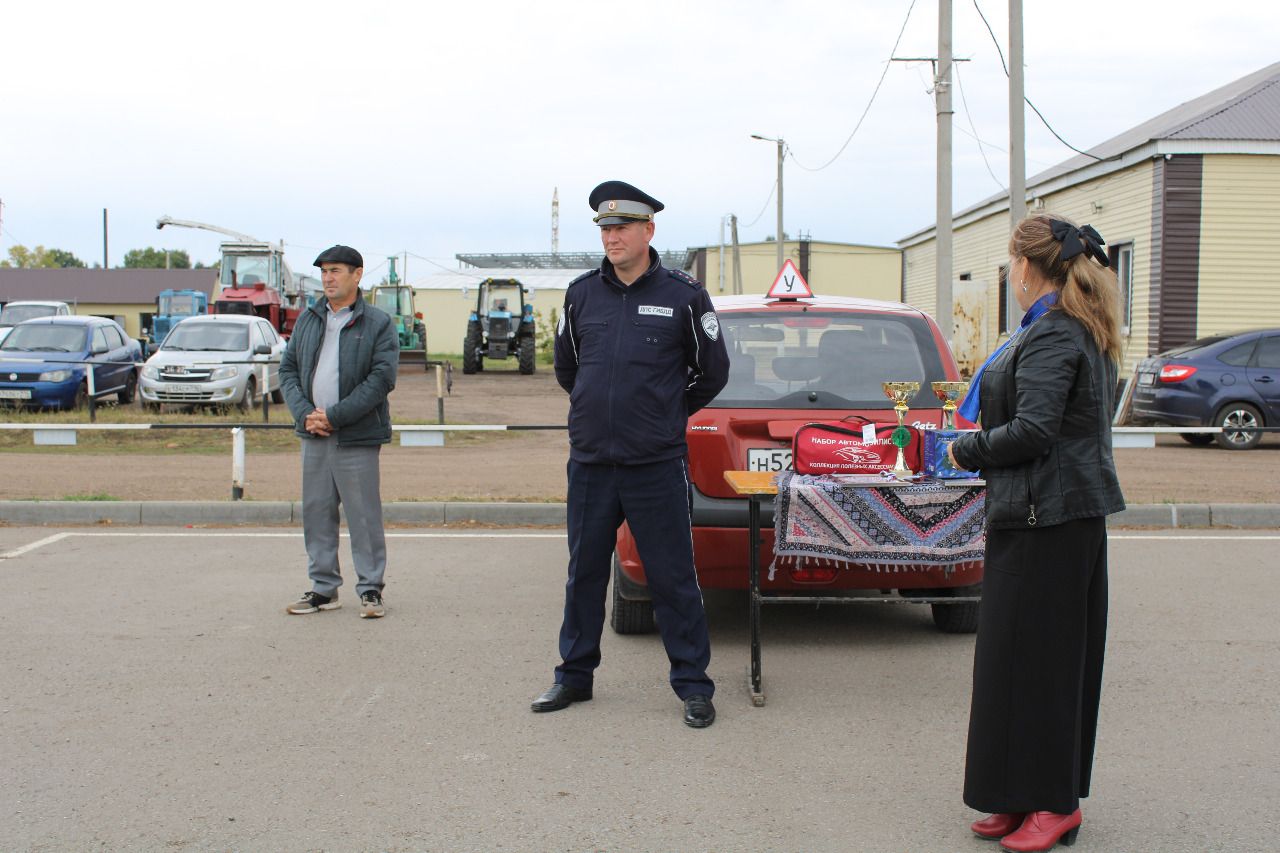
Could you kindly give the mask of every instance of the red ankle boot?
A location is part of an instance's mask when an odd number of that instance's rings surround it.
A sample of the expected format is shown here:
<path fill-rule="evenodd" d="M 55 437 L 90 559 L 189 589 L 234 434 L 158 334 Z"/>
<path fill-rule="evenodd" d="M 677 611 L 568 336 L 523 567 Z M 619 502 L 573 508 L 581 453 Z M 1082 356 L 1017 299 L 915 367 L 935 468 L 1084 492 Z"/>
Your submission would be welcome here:
<path fill-rule="evenodd" d="M 1059 842 L 1067 846 L 1073 846 L 1082 821 L 1081 811 L 1078 807 L 1071 815 L 1065 815 L 1044 811 L 1038 811 L 1028 814 L 1021 827 L 1011 834 L 1001 839 L 1001 848 L 1014 853 L 1039 853 L 1050 850 Z"/>
<path fill-rule="evenodd" d="M 970 827 L 976 836 L 986 839 L 995 840 L 1010 834 L 1019 828 L 1025 819 L 1025 813 L 998 813 L 973 823 Z"/>

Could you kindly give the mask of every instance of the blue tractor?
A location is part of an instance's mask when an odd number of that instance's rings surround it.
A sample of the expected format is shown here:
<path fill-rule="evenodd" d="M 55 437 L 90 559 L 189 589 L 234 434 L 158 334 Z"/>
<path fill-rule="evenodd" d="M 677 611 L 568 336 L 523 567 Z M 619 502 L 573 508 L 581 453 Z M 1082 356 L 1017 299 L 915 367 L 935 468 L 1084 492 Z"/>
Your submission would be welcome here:
<path fill-rule="evenodd" d="M 485 359 L 495 360 L 516 357 L 520 373 L 527 375 L 534 373 L 536 366 L 535 325 L 532 306 L 528 300 L 531 296 L 522 283 L 514 279 L 497 279 L 489 278 L 479 283 L 476 308 L 470 315 L 463 347 L 463 372 L 470 375 L 483 370 Z"/>
<path fill-rule="evenodd" d="M 166 289 L 157 296 L 157 310 L 152 320 L 151 335 L 147 345 L 148 355 L 154 352 L 170 331 L 178 322 L 189 317 L 208 313 L 208 294 L 200 291 Z"/>

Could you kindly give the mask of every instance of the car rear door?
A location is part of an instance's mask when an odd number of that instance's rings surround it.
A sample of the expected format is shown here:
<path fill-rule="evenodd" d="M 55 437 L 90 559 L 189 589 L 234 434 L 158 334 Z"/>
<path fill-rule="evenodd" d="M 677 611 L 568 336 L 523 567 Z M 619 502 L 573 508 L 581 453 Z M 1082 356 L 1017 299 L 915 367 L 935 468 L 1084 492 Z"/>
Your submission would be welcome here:
<path fill-rule="evenodd" d="M 90 350 L 88 360 L 91 364 L 87 368 L 93 370 L 93 393 L 96 395 L 104 393 L 114 388 L 116 384 L 113 380 L 110 363 L 112 351 L 111 344 L 106 337 L 106 327 L 102 325 L 94 325 L 92 329 L 89 341 Z"/>
<path fill-rule="evenodd" d="M 1247 373 L 1250 383 L 1267 407 L 1264 417 L 1268 425 L 1275 425 L 1280 422 L 1280 335 L 1267 335 L 1260 339 Z"/>

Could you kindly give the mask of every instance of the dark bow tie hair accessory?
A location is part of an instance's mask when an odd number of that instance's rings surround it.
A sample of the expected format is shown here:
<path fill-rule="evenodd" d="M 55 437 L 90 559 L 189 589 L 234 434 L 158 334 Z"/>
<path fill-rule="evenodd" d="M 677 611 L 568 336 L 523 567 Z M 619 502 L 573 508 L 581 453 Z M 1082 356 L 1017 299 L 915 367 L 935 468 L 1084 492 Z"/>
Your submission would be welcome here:
<path fill-rule="evenodd" d="M 1064 221 L 1051 219 L 1050 224 L 1052 237 L 1063 245 L 1060 254 L 1061 261 L 1068 261 L 1082 253 L 1097 260 L 1104 267 L 1110 267 L 1110 259 L 1102 247 L 1106 242 L 1098 232 L 1090 225 L 1078 227 Z"/>

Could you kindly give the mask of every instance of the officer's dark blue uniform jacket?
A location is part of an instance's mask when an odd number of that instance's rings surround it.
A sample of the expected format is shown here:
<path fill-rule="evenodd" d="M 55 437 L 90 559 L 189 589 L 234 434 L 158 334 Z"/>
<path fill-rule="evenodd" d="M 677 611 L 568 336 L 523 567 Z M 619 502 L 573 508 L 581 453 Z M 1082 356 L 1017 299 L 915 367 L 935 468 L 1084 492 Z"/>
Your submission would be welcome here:
<path fill-rule="evenodd" d="M 686 452 L 686 419 L 713 399 L 727 382 L 729 359 L 711 299 L 702 285 L 682 272 L 664 269 L 655 251 L 650 248 L 650 268 L 628 287 L 617 279 L 607 258 L 599 269 L 574 280 L 568 288 L 555 344 L 555 373 L 560 384 L 570 395 L 569 431 L 571 460 L 584 463 L 644 464 L 682 457 Z"/>

